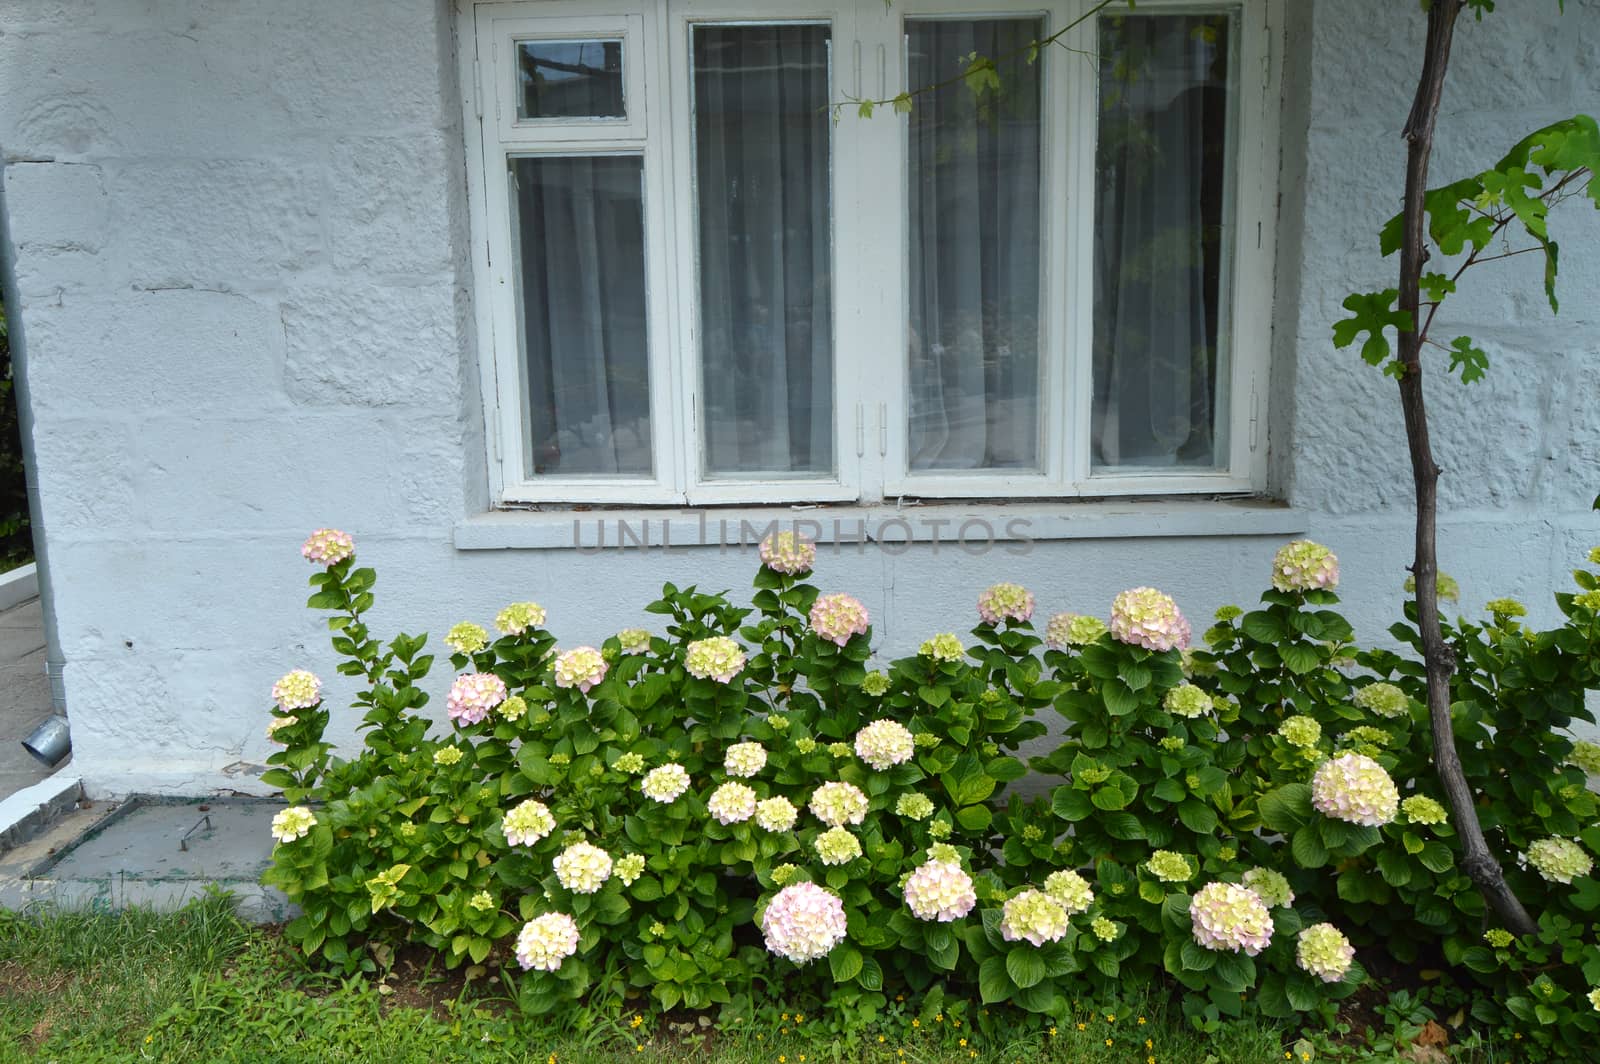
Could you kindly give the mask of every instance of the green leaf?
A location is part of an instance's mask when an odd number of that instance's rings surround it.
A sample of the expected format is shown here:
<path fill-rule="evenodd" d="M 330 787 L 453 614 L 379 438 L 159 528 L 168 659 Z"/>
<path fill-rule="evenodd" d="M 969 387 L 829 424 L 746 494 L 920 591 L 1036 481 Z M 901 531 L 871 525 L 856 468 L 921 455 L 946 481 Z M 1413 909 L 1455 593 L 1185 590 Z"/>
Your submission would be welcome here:
<path fill-rule="evenodd" d="M 1189 799 L 1180 804 L 1177 809 L 1179 820 L 1191 831 L 1200 835 L 1210 835 L 1218 825 L 1218 815 L 1208 806 L 1194 799 Z"/>
<path fill-rule="evenodd" d="M 1300 642 L 1281 644 L 1278 648 L 1279 655 L 1285 666 L 1291 672 L 1297 675 L 1301 675 L 1311 672 L 1320 664 L 1321 659 L 1316 647 Z"/>
<path fill-rule="evenodd" d="M 1381 292 L 1352 294 L 1343 301 L 1343 307 L 1352 313 L 1352 317 L 1336 322 L 1333 328 L 1334 346 L 1341 348 L 1350 347 L 1364 332 L 1369 335 L 1361 350 L 1362 357 L 1370 366 L 1381 366 L 1391 355 L 1391 346 L 1385 334 L 1386 329 L 1393 328 L 1404 333 L 1413 329 L 1413 319 L 1410 313 L 1394 309 L 1399 295 L 1398 289 L 1388 289 Z"/>
<path fill-rule="evenodd" d="M 963 829 L 973 832 L 980 832 L 986 830 L 992 822 L 992 813 L 986 805 L 973 805 L 960 808 L 955 815 L 955 819 Z"/>
<path fill-rule="evenodd" d="M 1010 951 L 1005 957 L 1006 972 L 1019 988 L 1031 987 L 1042 981 L 1047 975 L 1046 964 L 1035 948 L 1030 945 L 1022 945 Z"/>
<path fill-rule="evenodd" d="M 1124 716 L 1135 712 L 1139 706 L 1139 699 L 1129 687 L 1120 680 L 1111 679 L 1104 682 L 1101 690 L 1102 698 L 1108 713 L 1114 716 Z"/>
<path fill-rule="evenodd" d="M 1451 345 L 1449 372 L 1455 372 L 1459 370 L 1463 383 L 1472 383 L 1483 378 L 1486 373 L 1489 361 L 1487 353 L 1474 345 L 1470 337 L 1462 336 L 1456 338 Z"/>
<path fill-rule="evenodd" d="M 847 942 L 835 947 L 829 954 L 830 969 L 836 982 L 845 983 L 855 978 L 864 967 L 862 954 L 852 945 Z"/>
<path fill-rule="evenodd" d="M 1084 820 L 1092 814 L 1093 808 L 1088 794 L 1066 785 L 1056 787 L 1052 794 L 1052 809 L 1057 817 L 1072 822 Z"/>
<path fill-rule="evenodd" d="M 1452 867 L 1454 863 L 1453 856 L 1448 846 L 1437 840 L 1430 840 L 1424 845 L 1418 858 L 1422 864 L 1434 873 L 1443 873 Z"/>
<path fill-rule="evenodd" d="M 1306 825 L 1310 820 L 1312 812 L 1310 785 L 1302 783 L 1287 784 L 1267 794 L 1259 802 L 1259 811 L 1263 824 L 1273 831 L 1287 835 Z"/>
<path fill-rule="evenodd" d="M 1201 946 L 1192 940 L 1183 941 L 1180 951 L 1181 962 L 1184 970 L 1200 972 L 1209 971 L 1216 963 L 1218 954 Z"/>
<path fill-rule="evenodd" d="M 1291 842 L 1291 852 L 1296 861 L 1304 868 L 1319 868 L 1325 866 L 1329 856 L 1315 828 L 1311 824 L 1300 828 L 1294 832 Z"/>
<path fill-rule="evenodd" d="M 986 958 L 981 964 L 979 970 L 979 988 L 982 1001 L 987 1005 L 1007 1001 L 1011 995 L 1014 986 L 1008 974 L 1006 957 L 997 954 Z"/>

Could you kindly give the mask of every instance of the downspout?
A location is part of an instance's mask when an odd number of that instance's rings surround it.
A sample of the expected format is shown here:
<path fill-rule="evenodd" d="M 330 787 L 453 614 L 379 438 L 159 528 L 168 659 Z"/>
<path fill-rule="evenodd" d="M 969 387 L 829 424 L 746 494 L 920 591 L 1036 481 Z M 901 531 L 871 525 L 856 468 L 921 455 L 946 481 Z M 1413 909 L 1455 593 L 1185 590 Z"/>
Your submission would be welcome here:
<path fill-rule="evenodd" d="M 66 715 L 63 657 L 58 632 L 51 575 L 48 557 L 49 549 L 40 502 L 34 438 L 34 422 L 29 384 L 26 332 L 20 313 L 22 301 L 16 280 L 16 254 L 10 235 L 9 216 L 6 206 L 4 181 L 0 180 L 0 292 L 8 309 L 7 319 L 14 386 L 13 393 L 17 408 L 39 593 L 46 645 L 46 666 L 49 682 L 52 713 Z M 5 171 L 0 167 L 1 179 Z"/>

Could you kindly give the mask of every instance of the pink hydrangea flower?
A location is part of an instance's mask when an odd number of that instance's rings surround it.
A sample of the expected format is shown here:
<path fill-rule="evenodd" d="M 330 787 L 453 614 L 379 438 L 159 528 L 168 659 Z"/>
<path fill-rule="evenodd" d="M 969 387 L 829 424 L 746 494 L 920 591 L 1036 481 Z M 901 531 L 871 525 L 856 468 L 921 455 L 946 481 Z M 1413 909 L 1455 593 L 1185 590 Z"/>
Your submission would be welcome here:
<path fill-rule="evenodd" d="M 902 725 L 892 720 L 881 719 L 871 723 L 859 730 L 855 738 L 855 752 L 860 758 L 874 769 L 882 771 L 910 760 L 916 751 L 913 734 Z"/>
<path fill-rule="evenodd" d="M 311 708 L 320 702 L 321 680 L 310 671 L 297 669 L 286 674 L 274 683 L 271 694 L 274 702 L 284 711 Z"/>
<path fill-rule="evenodd" d="M 760 557 L 766 567 L 776 572 L 787 575 L 795 575 L 809 571 L 814 563 L 816 547 L 794 531 L 779 531 L 769 535 L 762 540 L 759 546 Z"/>
<path fill-rule="evenodd" d="M 922 865 L 910 874 L 905 883 L 904 894 L 908 906 L 917 918 L 927 921 L 949 922 L 966 916 L 977 903 L 972 879 L 957 863 L 932 860 Z"/>
<path fill-rule="evenodd" d="M 593 647 L 583 646 L 557 655 L 554 667 L 554 680 L 557 687 L 568 688 L 575 687 L 585 694 L 603 679 L 608 668 L 600 651 Z"/>
<path fill-rule="evenodd" d="M 1032 593 L 1016 583 L 1000 583 L 990 587 L 979 595 L 977 606 L 981 620 L 992 627 L 1006 620 L 1025 622 L 1030 619 L 1035 607 L 1035 599 Z"/>
<path fill-rule="evenodd" d="M 1315 773 L 1312 782 L 1312 806 L 1327 816 L 1365 826 L 1382 826 L 1395 820 L 1400 797 L 1393 780 L 1378 762 L 1362 754 L 1347 753 L 1322 764 Z"/>
<path fill-rule="evenodd" d="M 1338 558 L 1328 548 L 1309 540 L 1297 540 L 1287 544 L 1276 553 L 1272 566 L 1272 584 L 1275 589 L 1286 592 L 1336 588 L 1339 580 Z"/>
<path fill-rule="evenodd" d="M 1190 908 L 1193 936 L 1196 942 L 1203 947 L 1217 951 L 1243 952 L 1251 956 L 1259 954 L 1269 944 L 1273 928 L 1269 910 L 1258 894 L 1244 887 L 1224 882 L 1212 882 L 1193 895 Z"/>
<path fill-rule="evenodd" d="M 833 642 L 841 647 L 847 644 L 852 636 L 867 632 L 870 620 L 868 610 L 861 602 L 848 593 L 820 595 L 814 602 L 809 615 L 811 627 L 822 638 Z"/>
<path fill-rule="evenodd" d="M 353 538 L 348 534 L 336 529 L 322 528 L 313 532 L 304 543 L 301 549 L 302 556 L 312 563 L 330 567 L 342 562 L 354 554 Z"/>
<path fill-rule="evenodd" d="M 1117 594 L 1112 606 L 1111 629 L 1113 637 L 1122 642 L 1140 646 L 1155 651 L 1187 648 L 1192 631 L 1172 598 L 1153 588 L 1139 587 Z"/>
<path fill-rule="evenodd" d="M 700 679 L 712 679 L 720 683 L 728 683 L 744 668 L 746 657 L 741 647 L 731 638 L 724 636 L 715 636 L 692 642 L 687 646 L 685 657 L 685 669 L 691 675 Z"/>
<path fill-rule="evenodd" d="M 450 719 L 460 724 L 475 724 L 483 720 L 493 708 L 507 699 L 508 691 L 505 682 L 493 673 L 473 673 L 457 676 L 447 697 L 447 712 Z"/>
<path fill-rule="evenodd" d="M 785 887 L 774 896 L 762 916 L 760 924 L 768 951 L 798 964 L 803 964 L 826 955 L 846 937 L 846 919 L 842 902 L 837 895 L 812 883 L 804 882 Z"/>

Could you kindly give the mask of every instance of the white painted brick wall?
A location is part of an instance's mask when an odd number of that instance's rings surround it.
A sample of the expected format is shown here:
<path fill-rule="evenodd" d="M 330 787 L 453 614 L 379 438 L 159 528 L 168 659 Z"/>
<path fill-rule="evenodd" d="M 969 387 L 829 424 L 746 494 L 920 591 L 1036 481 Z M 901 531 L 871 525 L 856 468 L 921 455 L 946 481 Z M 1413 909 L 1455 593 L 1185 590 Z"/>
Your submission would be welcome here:
<path fill-rule="evenodd" d="M 266 688 L 287 668 L 308 664 L 342 695 L 320 620 L 302 608 L 306 567 L 295 550 L 308 528 L 327 523 L 354 531 L 380 578 L 377 627 L 439 632 L 463 616 L 487 621 L 505 600 L 538 598 L 565 640 L 597 640 L 629 623 L 662 581 L 746 587 L 751 555 L 707 550 L 584 557 L 565 551 L 456 551 L 450 529 L 486 502 L 466 227 L 464 160 L 451 9 L 446 0 L 12 0 L 0 6 L 0 128 L 6 249 L 33 394 L 43 522 L 49 531 L 77 767 L 98 791 L 246 785 L 219 770 L 265 757 Z M 1343 554 L 1346 602 L 1361 633 L 1376 640 L 1391 619 L 1409 550 L 1409 476 L 1394 386 L 1328 340 L 1346 292 L 1391 284 L 1394 265 L 1376 258 L 1375 228 L 1397 207 L 1404 151 L 1398 136 L 1416 72 L 1421 21 L 1413 3 L 1289 1 L 1282 240 L 1272 416 L 1273 476 L 1315 535 Z M 1439 334 L 1473 333 L 1495 361 L 1489 382 L 1468 388 L 1434 377 L 1435 444 L 1445 467 L 1442 559 L 1464 586 L 1467 610 L 1498 594 L 1519 594 L 1548 622 L 1548 590 L 1600 534 L 1588 504 L 1599 490 L 1600 216 L 1568 208 L 1560 318 L 1545 307 L 1532 261 L 1488 267 L 1455 302 Z M 905 652 L 931 630 L 966 628 L 976 591 L 1000 577 L 1026 580 L 1044 608 L 1102 611 L 1117 589 L 1148 582 L 1171 590 L 1199 625 L 1216 605 L 1255 595 L 1275 538 L 1082 539 L 1038 544 L 1029 556 L 823 551 L 822 583 L 863 597 L 887 653 Z M 1553 3 L 1526 4 L 1462 26 L 1435 161 L 1441 181 L 1494 158 L 1520 133 L 1600 100 L 1600 2 L 1569 0 L 1564 18 Z"/>

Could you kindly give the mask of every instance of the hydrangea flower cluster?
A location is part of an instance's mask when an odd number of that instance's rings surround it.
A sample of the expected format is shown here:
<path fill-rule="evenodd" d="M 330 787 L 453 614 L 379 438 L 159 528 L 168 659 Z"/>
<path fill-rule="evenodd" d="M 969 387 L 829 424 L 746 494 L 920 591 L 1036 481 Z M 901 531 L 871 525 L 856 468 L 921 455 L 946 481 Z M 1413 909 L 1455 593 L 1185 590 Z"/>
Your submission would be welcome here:
<path fill-rule="evenodd" d="M 838 896 L 812 883 L 795 883 L 780 890 L 773 898 L 762 915 L 760 922 L 768 951 L 802 965 L 826 955 L 846 937 L 846 919 L 842 902 Z"/>
<path fill-rule="evenodd" d="M 566 958 L 576 953 L 580 938 L 577 924 L 571 916 L 561 913 L 545 913 L 526 923 L 518 934 L 515 953 L 518 963 L 525 970 L 558 971 Z"/>
<path fill-rule="evenodd" d="M 780 796 L 766 799 L 757 803 L 755 809 L 755 821 L 761 829 L 771 832 L 783 832 L 792 828 L 798 817 L 798 809 L 786 798 Z"/>
<path fill-rule="evenodd" d="M 910 760 L 916 750 L 912 733 L 902 725 L 891 720 L 881 719 L 869 724 L 858 731 L 854 744 L 855 753 L 867 764 L 876 770 L 883 771 Z"/>
<path fill-rule="evenodd" d="M 528 709 L 525 699 L 520 696 L 511 696 L 503 701 L 496 709 L 503 718 L 509 721 L 516 721 L 523 717 Z"/>
<path fill-rule="evenodd" d="M 1059 941 L 1069 929 L 1069 915 L 1062 904 L 1044 892 L 1028 888 L 1005 902 L 1000 923 L 1000 932 L 1005 941 L 1027 941 L 1037 947 Z"/>
<path fill-rule="evenodd" d="M 990 587 L 980 594 L 977 603 L 978 613 L 983 623 L 995 627 L 1003 621 L 1008 620 L 1020 623 L 1030 620 L 1035 607 L 1035 599 L 1033 594 L 1020 585 L 1013 583 L 999 583 Z"/>
<path fill-rule="evenodd" d="M 956 863 L 938 860 L 929 860 L 913 871 L 905 882 L 904 894 L 907 905 L 918 920 L 948 922 L 965 917 L 977 903 L 972 878 Z"/>
<path fill-rule="evenodd" d="M 1578 741 L 1573 744 L 1573 748 L 1567 758 L 1567 762 L 1577 767 L 1588 775 L 1600 775 L 1600 744 L 1587 741 Z"/>
<path fill-rule="evenodd" d="M 1594 988 L 1585 996 L 1591 1004 L 1595 1011 L 1600 1012 L 1600 988 Z M 1591 557 L 1591 561 L 1596 560 Z"/>
<path fill-rule="evenodd" d="M 1119 937 L 1120 931 L 1119 925 L 1104 917 L 1096 917 L 1091 923 L 1091 931 L 1099 939 L 1104 942 L 1110 942 Z"/>
<path fill-rule="evenodd" d="M 435 751 L 432 759 L 434 764 L 447 767 L 459 763 L 463 757 L 463 751 L 456 745 L 446 745 Z"/>
<path fill-rule="evenodd" d="M 950 662 L 959 661 L 964 657 L 965 651 L 958 638 L 952 633 L 940 633 L 923 642 L 919 648 L 919 655 L 942 661 Z"/>
<path fill-rule="evenodd" d="M 742 742 L 731 745 L 725 753 L 724 768 L 728 775 L 741 778 L 755 777 L 765 766 L 767 761 L 767 752 L 761 744 L 754 742 Z"/>
<path fill-rule="evenodd" d="M 614 872 L 618 879 L 626 886 L 630 885 L 644 872 L 646 865 L 646 858 L 639 854 L 629 854 L 617 859 L 614 865 Z"/>
<path fill-rule="evenodd" d="M 1214 702 L 1210 695 L 1196 685 L 1185 682 L 1170 689 L 1163 698 L 1163 708 L 1174 715 L 1191 719 L 1197 718 L 1210 712 L 1214 707 Z"/>
<path fill-rule="evenodd" d="M 319 823 L 309 808 L 302 806 L 292 806 L 281 811 L 273 817 L 270 827 L 271 836 L 279 843 L 290 843 L 307 835 L 312 827 Z"/>
<path fill-rule="evenodd" d="M 1044 883 L 1044 893 L 1056 902 L 1069 916 L 1089 909 L 1093 902 L 1093 892 L 1091 886 L 1081 874 L 1072 870 L 1062 870 L 1049 874 Z"/>
<path fill-rule="evenodd" d="M 331 567 L 351 557 L 354 553 L 353 538 L 348 534 L 336 529 L 322 528 L 314 531 L 302 545 L 301 552 L 303 558 L 315 564 Z"/>
<path fill-rule="evenodd" d="M 685 792 L 690 785 L 690 778 L 686 770 L 678 763 L 669 763 L 649 771 L 641 782 L 641 790 L 648 797 L 657 802 L 665 804 L 673 802 Z"/>
<path fill-rule="evenodd" d="M 1345 935 L 1331 924 L 1323 922 L 1312 925 L 1302 930 L 1297 937 L 1296 962 L 1303 970 L 1327 983 L 1339 982 L 1350 969 L 1354 956 L 1354 950 Z"/>
<path fill-rule="evenodd" d="M 506 635 L 518 635 L 530 628 L 542 626 L 546 619 L 546 611 L 539 604 L 532 602 L 518 602 L 509 604 L 499 611 L 494 622 L 497 630 Z"/>
<path fill-rule="evenodd" d="M 557 686 L 563 688 L 576 688 L 585 694 L 604 679 L 608 668 L 599 649 L 588 646 L 581 646 L 557 655 L 554 667 L 554 679 Z"/>
<path fill-rule="evenodd" d="M 1570 885 L 1573 878 L 1588 875 L 1593 867 L 1592 859 L 1575 840 L 1560 838 L 1545 838 L 1532 842 L 1523 858 L 1524 863 L 1533 867 L 1547 881 Z"/>
<path fill-rule="evenodd" d="M 742 783 L 729 781 L 719 786 L 713 793 L 707 803 L 708 810 L 714 819 L 724 825 L 740 822 L 750 819 L 756 812 L 757 799 L 756 792 L 748 786 Z"/>
<path fill-rule="evenodd" d="M 1106 624 L 1097 617 L 1067 612 L 1060 612 L 1051 617 L 1046 625 L 1045 642 L 1051 649 L 1063 649 L 1068 646 L 1085 645 L 1094 642 L 1108 630 Z"/>
<path fill-rule="evenodd" d="M 444 643 L 459 654 L 470 655 L 484 649 L 488 644 L 488 632 L 481 626 L 469 621 L 463 621 L 452 626 L 446 634 Z"/>
<path fill-rule="evenodd" d="M 932 815 L 934 808 L 933 802 L 924 795 L 917 793 L 904 793 L 897 799 L 895 810 L 897 815 L 916 821 L 921 821 Z"/>
<path fill-rule="evenodd" d="M 1527 610 L 1525 606 L 1514 598 L 1494 598 L 1485 603 L 1485 609 L 1500 622 L 1506 621 L 1518 617 L 1526 616 Z"/>
<path fill-rule="evenodd" d="M 287 711 L 310 708 L 318 704 L 321 699 L 321 680 L 310 671 L 297 669 L 286 674 L 273 684 L 271 695 L 273 700 L 280 709 Z"/>
<path fill-rule="evenodd" d="M 823 823 L 836 827 L 846 824 L 859 825 L 863 820 L 868 810 L 868 797 L 858 788 L 848 782 L 836 781 L 823 784 L 814 791 L 808 803 L 810 811 Z"/>
<path fill-rule="evenodd" d="M 281 729 L 289 727 L 299 722 L 298 717 L 291 715 L 279 717 L 274 717 L 269 720 L 266 730 L 266 737 L 271 741 L 286 745 L 286 740 L 278 738 L 277 733 Z"/>
<path fill-rule="evenodd" d="M 1279 549 L 1274 558 L 1272 566 L 1272 586 L 1280 592 L 1302 592 L 1312 590 L 1330 590 L 1337 586 L 1339 579 L 1338 559 L 1328 548 L 1309 540 L 1296 540 Z"/>
<path fill-rule="evenodd" d="M 835 866 L 847 863 L 863 854 L 859 840 L 844 827 L 833 827 L 818 835 L 813 845 L 823 865 Z"/>
<path fill-rule="evenodd" d="M 651 634 L 647 629 L 639 628 L 627 628 L 616 633 L 621 653 L 630 655 L 643 653 L 649 650 L 651 641 Z"/>
<path fill-rule="evenodd" d="M 1383 682 L 1364 685 L 1353 693 L 1352 700 L 1357 707 L 1387 718 L 1397 718 L 1409 712 L 1410 702 L 1404 691 L 1395 685 Z"/>
<path fill-rule="evenodd" d="M 1257 867 L 1247 870 L 1242 877 L 1242 886 L 1253 892 L 1269 907 L 1288 907 L 1293 903 L 1295 895 L 1286 878 L 1280 873 L 1270 869 Z"/>
<path fill-rule="evenodd" d="M 866 633 L 870 622 L 870 616 L 866 607 L 857 598 L 845 593 L 818 595 L 809 612 L 810 625 L 820 638 L 830 641 L 841 647 L 846 645 L 853 636 Z"/>
<path fill-rule="evenodd" d="M 591 894 L 597 892 L 610 877 L 613 869 L 613 860 L 606 851 L 587 842 L 579 842 L 567 847 L 553 862 L 554 870 L 561 885 L 575 894 Z"/>
<path fill-rule="evenodd" d="M 644 758 L 636 752 L 630 752 L 619 755 L 612 767 L 618 772 L 629 775 L 636 774 L 644 770 L 645 766 Z"/>
<path fill-rule="evenodd" d="M 556 824 L 553 816 L 545 805 L 537 800 L 530 799 L 522 802 L 503 815 L 501 827 L 509 844 L 531 846 L 548 836 L 555 828 Z"/>
<path fill-rule="evenodd" d="M 1400 806 L 1408 821 L 1415 824 L 1434 825 L 1446 823 L 1449 814 L 1444 806 L 1433 798 L 1421 795 L 1416 795 L 1405 799 Z"/>
<path fill-rule="evenodd" d="M 1381 826 L 1389 823 L 1395 818 L 1399 801 L 1398 789 L 1383 767 L 1371 758 L 1357 753 L 1347 753 L 1321 764 L 1312 779 L 1312 806 L 1329 817 L 1366 826 Z"/>
<path fill-rule="evenodd" d="M 1286 719 L 1280 724 L 1277 733 L 1291 745 L 1305 749 L 1315 748 L 1321 737 L 1321 725 L 1314 719 L 1300 714 Z"/>
<path fill-rule="evenodd" d="M 1195 869 L 1186 856 L 1172 851 L 1156 850 L 1145 864 L 1146 869 L 1159 880 L 1163 882 L 1186 882 L 1193 876 Z"/>
<path fill-rule="evenodd" d="M 890 689 L 890 677 L 884 672 L 875 670 L 868 673 L 864 678 L 861 685 L 863 692 L 873 697 L 880 697 Z"/>
<path fill-rule="evenodd" d="M 500 677 L 492 673 L 469 673 L 457 677 L 453 683 L 447 698 L 447 714 L 452 721 L 469 725 L 478 723 L 486 717 L 492 709 L 504 701 L 508 695 L 506 684 Z"/>
<path fill-rule="evenodd" d="M 712 679 L 720 683 L 729 683 L 737 673 L 743 669 L 746 659 L 744 652 L 734 640 L 725 636 L 716 636 L 690 643 L 686 651 L 685 666 L 690 675 L 700 679 Z"/>
<path fill-rule="evenodd" d="M 1259 954 L 1268 945 L 1272 931 L 1272 922 L 1266 905 L 1258 894 L 1244 887 L 1223 882 L 1214 882 L 1205 886 L 1192 897 L 1190 909 L 1193 937 L 1201 947 L 1217 951 L 1243 952 L 1252 956 Z"/>
<path fill-rule="evenodd" d="M 773 882 L 780 887 L 786 886 L 801 879 L 801 870 L 795 865 L 791 863 L 783 863 L 772 870 L 771 877 Z"/>
<path fill-rule="evenodd" d="M 1139 587 L 1119 593 L 1113 601 L 1110 628 L 1112 636 L 1119 641 L 1160 652 L 1187 647 L 1191 636 L 1190 627 L 1172 598 L 1153 588 Z"/>
<path fill-rule="evenodd" d="M 483 912 L 492 911 L 495 907 L 493 896 L 486 891 L 479 891 L 469 899 L 468 905 L 478 911 Z"/>
<path fill-rule="evenodd" d="M 792 531 L 779 531 L 768 535 L 760 542 L 759 551 L 763 565 L 775 572 L 791 576 L 810 571 L 815 561 L 816 547 L 805 538 Z"/>
<path fill-rule="evenodd" d="M 1460 598 L 1460 588 L 1456 579 L 1441 571 L 1436 574 L 1436 600 L 1455 602 Z M 1415 575 L 1408 575 L 1403 583 L 1403 589 L 1406 593 L 1414 595 L 1416 590 Z"/>
<path fill-rule="evenodd" d="M 1492 928 L 1484 933 L 1484 940 L 1496 948 L 1508 948 L 1515 939 L 1514 935 L 1506 929 Z"/>

